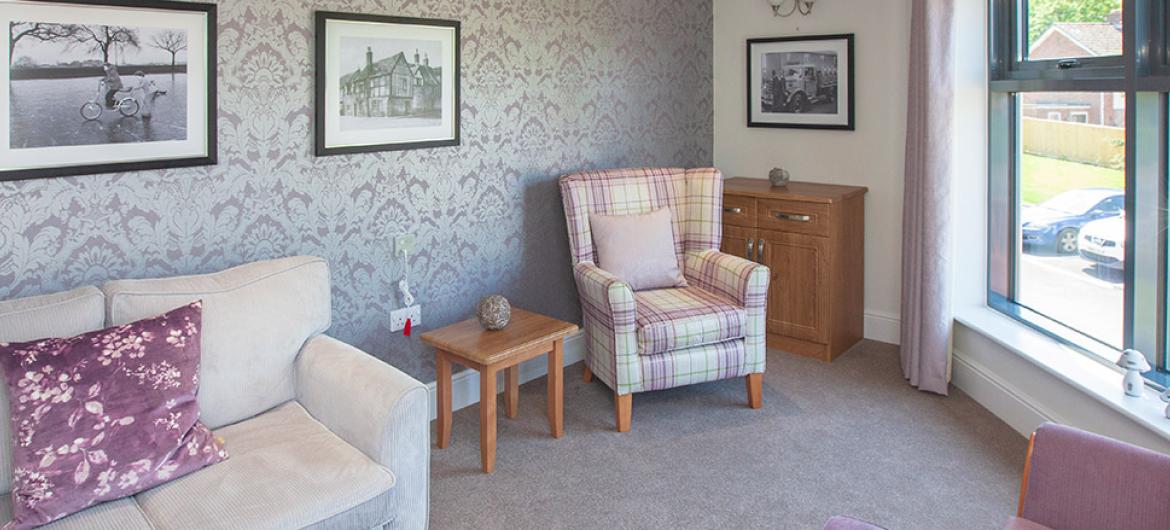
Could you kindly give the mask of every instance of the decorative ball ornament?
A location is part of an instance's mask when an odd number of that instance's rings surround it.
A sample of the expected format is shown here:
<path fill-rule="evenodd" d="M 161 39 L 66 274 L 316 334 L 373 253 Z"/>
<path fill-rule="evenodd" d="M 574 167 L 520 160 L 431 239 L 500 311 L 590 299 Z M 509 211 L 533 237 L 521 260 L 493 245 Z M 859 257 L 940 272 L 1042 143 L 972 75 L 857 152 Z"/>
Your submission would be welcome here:
<path fill-rule="evenodd" d="M 772 169 L 769 174 L 769 179 L 772 185 L 776 187 L 782 187 L 787 185 L 790 180 L 790 175 L 788 171 L 778 167 Z"/>
<path fill-rule="evenodd" d="M 501 295 L 491 295 L 482 299 L 478 304 L 476 315 L 481 326 L 488 330 L 500 330 L 507 326 L 510 320 L 511 314 L 511 306 L 507 299 Z"/>

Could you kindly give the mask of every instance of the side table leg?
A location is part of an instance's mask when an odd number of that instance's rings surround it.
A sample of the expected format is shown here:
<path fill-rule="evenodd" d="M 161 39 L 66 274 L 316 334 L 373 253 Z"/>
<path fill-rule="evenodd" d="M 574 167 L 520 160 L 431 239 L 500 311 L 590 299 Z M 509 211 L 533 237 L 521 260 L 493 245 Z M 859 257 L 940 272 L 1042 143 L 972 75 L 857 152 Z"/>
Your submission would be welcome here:
<path fill-rule="evenodd" d="M 447 448 L 450 444 L 452 425 L 452 367 L 450 362 L 442 352 L 436 350 L 436 383 L 438 396 L 437 401 L 437 414 L 438 418 L 437 425 L 437 445 L 439 449 Z"/>
<path fill-rule="evenodd" d="M 486 369 L 480 373 L 480 431 L 481 466 L 485 473 L 492 473 L 494 469 L 496 453 L 496 422 L 497 418 L 496 409 L 497 394 L 496 389 L 496 370 Z"/>
<path fill-rule="evenodd" d="M 551 433 L 554 438 L 560 438 L 563 434 L 563 339 L 559 339 L 554 342 L 552 351 L 548 353 L 548 378 L 547 382 L 548 392 L 548 417 Z"/>
<path fill-rule="evenodd" d="M 509 418 L 515 418 L 518 413 L 519 387 L 519 365 L 514 365 L 506 369 L 505 374 L 506 383 L 505 392 L 505 400 L 506 416 Z"/>

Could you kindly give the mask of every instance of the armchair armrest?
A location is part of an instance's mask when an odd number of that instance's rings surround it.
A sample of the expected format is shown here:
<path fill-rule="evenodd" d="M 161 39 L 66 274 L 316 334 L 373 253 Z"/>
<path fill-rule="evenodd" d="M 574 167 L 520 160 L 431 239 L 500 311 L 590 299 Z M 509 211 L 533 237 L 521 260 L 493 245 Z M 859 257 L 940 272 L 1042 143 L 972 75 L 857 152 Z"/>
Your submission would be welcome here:
<path fill-rule="evenodd" d="M 397 528 L 426 528 L 429 509 L 429 396 L 426 386 L 401 371 L 354 347 L 324 335 L 318 335 L 307 342 L 296 359 L 296 398 L 310 414 L 337 435 L 395 474 L 399 516 L 392 525 Z"/>
<path fill-rule="evenodd" d="M 574 273 L 581 301 L 586 312 L 615 328 L 622 327 L 631 327 L 635 326 L 636 304 L 633 292 L 629 285 L 610 273 L 589 262 L 581 262 L 574 266 Z"/>
<path fill-rule="evenodd" d="M 634 293 L 628 284 L 590 262 L 579 262 L 574 267 L 574 274 L 584 315 L 584 328 L 588 351 L 586 362 L 592 372 L 620 395 L 638 391 L 643 383 L 637 349 L 636 304 Z"/>
<path fill-rule="evenodd" d="M 684 272 L 686 279 L 702 289 L 728 296 L 749 310 L 765 308 L 770 278 L 768 267 L 746 259 L 712 250 L 686 252 L 684 258 L 685 263 Z"/>

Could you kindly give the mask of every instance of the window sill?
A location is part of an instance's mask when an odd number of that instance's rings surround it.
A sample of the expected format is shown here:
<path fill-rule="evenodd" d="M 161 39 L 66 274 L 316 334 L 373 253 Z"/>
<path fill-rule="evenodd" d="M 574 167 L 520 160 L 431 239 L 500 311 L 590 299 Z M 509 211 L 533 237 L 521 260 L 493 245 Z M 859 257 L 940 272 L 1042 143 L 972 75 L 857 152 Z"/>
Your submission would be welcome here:
<path fill-rule="evenodd" d="M 1165 417 L 1166 404 L 1161 401 L 1153 389 L 1147 388 L 1142 397 L 1127 397 L 1122 390 L 1123 373 L 1104 364 L 986 306 L 973 304 L 955 308 L 955 320 L 999 344 L 1071 386 L 1164 438 L 1170 441 L 1170 420 Z"/>

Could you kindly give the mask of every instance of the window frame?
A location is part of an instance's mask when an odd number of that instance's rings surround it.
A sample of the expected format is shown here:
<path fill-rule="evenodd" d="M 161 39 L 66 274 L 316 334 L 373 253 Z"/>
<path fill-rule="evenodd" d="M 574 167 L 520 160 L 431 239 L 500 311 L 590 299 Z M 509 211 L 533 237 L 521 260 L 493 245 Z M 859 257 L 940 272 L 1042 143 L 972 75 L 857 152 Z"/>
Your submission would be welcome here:
<path fill-rule="evenodd" d="M 1123 0 L 1123 55 L 1098 58 L 1077 58 L 1077 67 L 1061 68 L 1061 60 L 1028 60 L 1021 45 L 1027 42 L 1027 0 L 989 0 L 989 140 L 987 305 L 1111 367 L 1118 350 L 1018 302 L 1019 261 L 1023 250 L 1019 229 L 1020 213 L 1021 94 L 1029 92 L 1111 92 L 1125 94 L 1125 191 L 1126 230 L 1123 347 L 1140 349 L 1157 369 L 1147 374 L 1147 381 L 1157 388 L 1170 384 L 1170 356 L 1168 352 L 1167 283 L 1167 205 L 1170 201 L 1167 160 L 1170 152 L 1170 95 L 1170 6 L 1159 0 Z"/>
<path fill-rule="evenodd" d="M 1031 44 L 1028 40 L 1028 10 L 1029 0 L 991 0 L 994 9 L 991 18 L 992 36 L 1000 39 L 996 51 L 1006 54 L 999 58 L 999 79 L 1021 81 L 1053 81 L 1099 79 L 1105 80 L 1123 78 L 1125 74 L 1125 54 L 1114 56 L 1057 58 L 1053 59 L 1029 59 L 1027 47 Z M 996 36 L 997 22 L 1012 30 Z M 1072 65 L 1068 68 L 1062 68 L 1061 63 Z"/>

